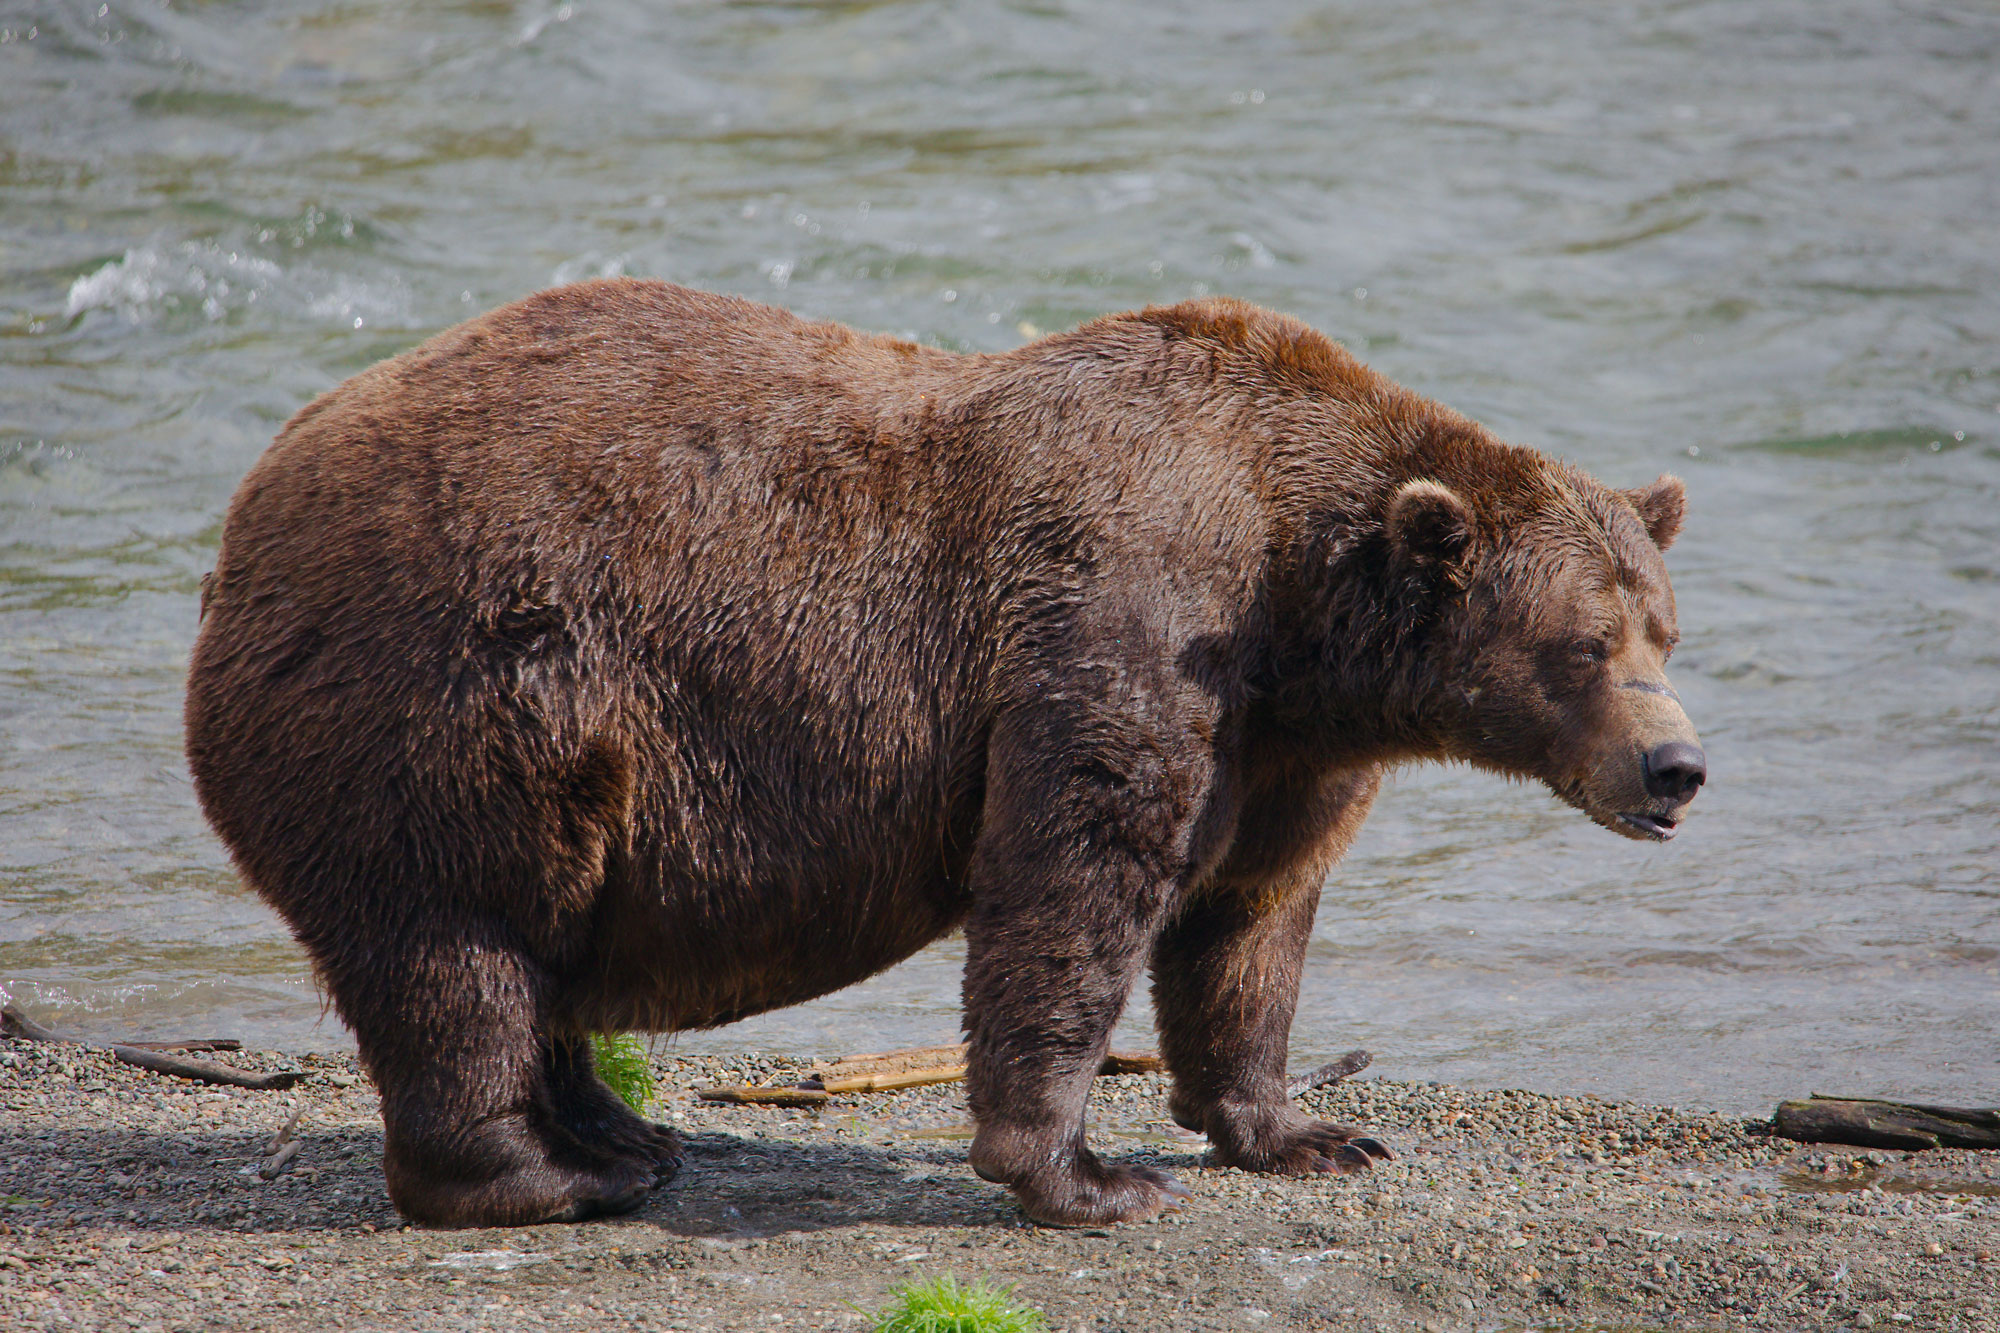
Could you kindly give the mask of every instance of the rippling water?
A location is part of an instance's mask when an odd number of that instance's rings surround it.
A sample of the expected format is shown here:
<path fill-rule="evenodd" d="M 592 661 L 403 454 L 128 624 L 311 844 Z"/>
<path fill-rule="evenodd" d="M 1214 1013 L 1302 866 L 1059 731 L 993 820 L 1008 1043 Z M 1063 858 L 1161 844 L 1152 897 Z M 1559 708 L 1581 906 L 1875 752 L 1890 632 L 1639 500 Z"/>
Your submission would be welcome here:
<path fill-rule="evenodd" d="M 1296 1063 L 1365 1044 L 1385 1073 L 1756 1108 L 1813 1089 L 1995 1102 L 2000 1081 L 2000 227 L 2000 16 L 1988 7 L 1904 3 L 1428 4 L 461 3 L 150 3 L 0 6 L 0 989 L 81 1034 L 221 1032 L 291 1048 L 344 1043 L 279 922 L 239 887 L 196 810 L 179 752 L 179 696 L 204 573 L 231 489 L 281 423 L 320 389 L 466 315 L 548 284 L 604 273 L 655 275 L 962 349 L 996 349 L 1108 310 L 1223 291 L 1300 314 L 1397 379 L 1624 485 L 1673 469 L 1689 482 L 1693 516 L 1672 557 L 1685 633 L 1676 679 L 1709 749 L 1713 780 L 1679 841 L 1648 849 L 1606 835 L 1537 791 L 1454 770 L 1406 772 L 1328 888 L 1293 1044 Z M 845 995 L 680 1043 L 845 1051 L 948 1038 L 955 1029 L 957 945 L 942 946 Z"/>

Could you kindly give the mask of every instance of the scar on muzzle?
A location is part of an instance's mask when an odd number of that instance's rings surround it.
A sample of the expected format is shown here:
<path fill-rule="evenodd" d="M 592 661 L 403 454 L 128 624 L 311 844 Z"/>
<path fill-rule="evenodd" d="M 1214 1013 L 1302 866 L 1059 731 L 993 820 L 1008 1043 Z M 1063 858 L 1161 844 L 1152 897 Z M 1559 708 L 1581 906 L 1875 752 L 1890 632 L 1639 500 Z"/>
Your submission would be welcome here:
<path fill-rule="evenodd" d="M 1672 688 L 1663 684 L 1638 680 L 1623 682 L 1618 688 L 1638 690 L 1666 697 L 1680 703 L 1679 696 Z"/>

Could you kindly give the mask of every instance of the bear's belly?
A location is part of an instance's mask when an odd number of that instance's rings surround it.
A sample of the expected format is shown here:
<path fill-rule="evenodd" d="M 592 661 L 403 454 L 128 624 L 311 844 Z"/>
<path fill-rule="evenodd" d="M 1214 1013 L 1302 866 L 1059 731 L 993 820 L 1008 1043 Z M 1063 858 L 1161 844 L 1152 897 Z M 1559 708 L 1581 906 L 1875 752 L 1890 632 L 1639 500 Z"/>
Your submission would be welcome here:
<path fill-rule="evenodd" d="M 928 875 L 892 880 L 855 874 L 793 884 L 686 884 L 630 896 L 605 918 L 585 984 L 571 1006 L 582 1024 L 601 1029 L 672 1031 L 711 1027 L 826 995 L 880 972 L 954 930 L 966 913 L 963 886 L 940 865 Z"/>

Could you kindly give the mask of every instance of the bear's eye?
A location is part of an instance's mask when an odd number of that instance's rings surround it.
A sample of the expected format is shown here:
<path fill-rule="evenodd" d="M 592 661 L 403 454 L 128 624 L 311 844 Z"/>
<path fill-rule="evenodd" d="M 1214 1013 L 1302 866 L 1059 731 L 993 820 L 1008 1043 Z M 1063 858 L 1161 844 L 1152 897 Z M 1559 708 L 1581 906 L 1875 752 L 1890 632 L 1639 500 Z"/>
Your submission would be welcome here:
<path fill-rule="evenodd" d="M 1579 640 L 1573 647 L 1574 654 L 1580 662 L 1598 664 L 1607 660 L 1610 654 L 1609 646 L 1603 640 Z"/>

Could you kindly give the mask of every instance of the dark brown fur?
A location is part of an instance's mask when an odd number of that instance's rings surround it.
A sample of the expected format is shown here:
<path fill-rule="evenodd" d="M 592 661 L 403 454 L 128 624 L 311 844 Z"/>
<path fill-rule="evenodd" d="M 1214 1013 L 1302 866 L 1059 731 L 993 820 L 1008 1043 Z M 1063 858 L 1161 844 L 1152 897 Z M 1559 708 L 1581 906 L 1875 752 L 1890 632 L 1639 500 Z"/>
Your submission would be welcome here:
<path fill-rule="evenodd" d="M 1047 1222 L 1080 1223 L 1153 1216 L 1175 1188 L 1156 1171 L 1099 1161 L 1080 1139 L 1084 1092 L 1131 987 L 1149 963 L 1177 1117 L 1209 1133 L 1219 1162 L 1288 1173 L 1364 1164 L 1345 1131 L 1297 1113 L 1282 1088 L 1289 1029 L 1320 882 L 1361 825 L 1386 764 L 1448 757 L 1540 779 L 1608 825 L 1647 798 L 1639 756 L 1687 723 L 1652 690 L 1674 630 L 1660 548 L 1679 524 L 1679 483 L 1620 494 L 1387 382 L 1299 322 L 1231 301 L 1206 301 L 1109 317 L 1002 355 L 958 356 L 660 283 L 618 280 L 551 290 L 468 323 L 361 374 L 300 412 L 246 479 L 232 505 L 189 678 L 187 748 L 203 806 L 250 883 L 291 922 L 382 1089 L 390 1193 L 409 1217 L 439 1224 L 521 1223 L 631 1206 L 679 1160 L 671 1135 L 627 1113 L 590 1070 L 586 1032 L 711 1026 L 847 986 L 962 926 L 975 1166 Z"/>

